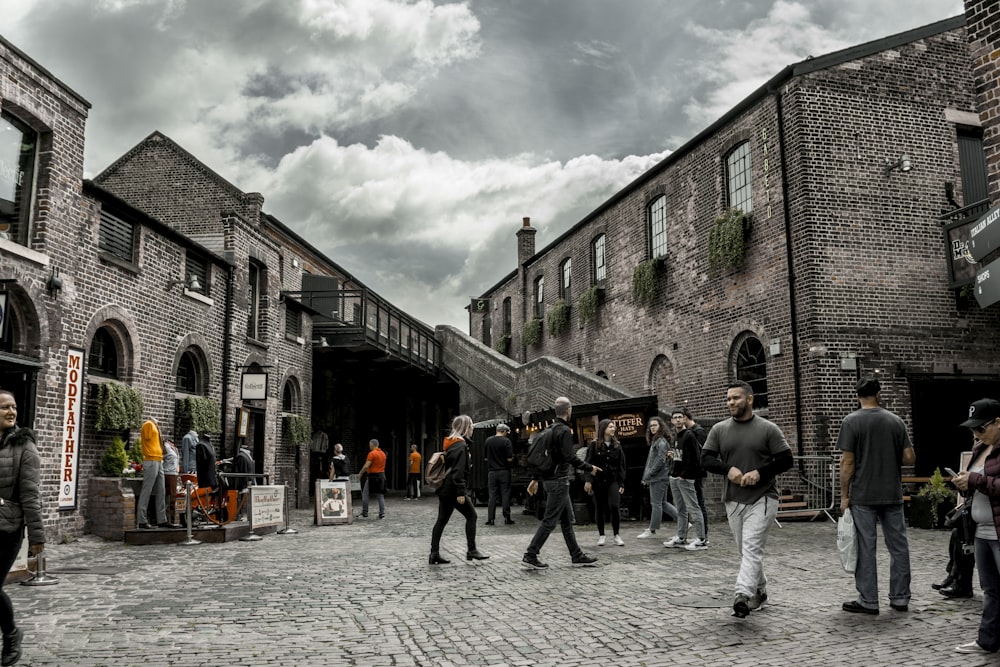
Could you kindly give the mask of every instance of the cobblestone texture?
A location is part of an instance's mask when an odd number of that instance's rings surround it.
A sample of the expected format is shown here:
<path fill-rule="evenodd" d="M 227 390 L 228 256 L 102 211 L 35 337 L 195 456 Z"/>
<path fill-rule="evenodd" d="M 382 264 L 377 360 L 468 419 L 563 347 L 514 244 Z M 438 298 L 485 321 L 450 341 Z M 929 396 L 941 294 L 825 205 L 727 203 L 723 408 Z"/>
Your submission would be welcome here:
<path fill-rule="evenodd" d="M 912 662 L 942 666 L 997 663 L 954 653 L 953 646 L 974 639 L 981 608 L 981 592 L 972 600 L 947 601 L 929 587 L 943 576 L 948 535 L 943 531 L 910 530 L 914 596 L 908 614 L 890 611 L 887 602 L 888 561 L 882 548 L 880 565 L 883 611 L 877 618 L 843 613 L 839 604 L 854 597 L 853 579 L 838 568 L 834 523 L 787 523 L 772 530 L 767 559 L 770 603 L 744 620 L 732 618 L 729 603 L 738 563 L 726 523 L 711 524 L 709 551 L 691 552 L 662 548 L 659 540 L 636 540 L 641 524 L 624 522 L 625 547 L 597 547 L 594 526 L 577 527 L 582 546 L 600 557 L 599 568 L 574 569 L 558 530 L 540 554 L 551 568 L 543 572 L 522 571 L 519 561 L 538 521 L 515 511 L 515 526 L 479 527 L 479 548 L 492 557 L 475 565 L 466 561 L 461 519 L 456 513 L 444 535 L 443 550 L 452 564 L 432 567 L 426 561 L 437 504 L 433 497 L 412 502 L 389 498 L 386 520 L 359 519 L 352 525 L 313 527 L 310 512 L 294 511 L 291 523 L 297 535 L 268 535 L 261 542 L 134 547 L 89 537 L 72 544 L 48 546 L 48 569 L 60 582 L 48 587 L 7 586 L 26 637 L 23 665 L 351 665 L 366 666 L 564 665 L 662 666 L 669 665 L 885 665 Z M 671 537 L 673 524 L 664 524 L 663 539 Z"/>

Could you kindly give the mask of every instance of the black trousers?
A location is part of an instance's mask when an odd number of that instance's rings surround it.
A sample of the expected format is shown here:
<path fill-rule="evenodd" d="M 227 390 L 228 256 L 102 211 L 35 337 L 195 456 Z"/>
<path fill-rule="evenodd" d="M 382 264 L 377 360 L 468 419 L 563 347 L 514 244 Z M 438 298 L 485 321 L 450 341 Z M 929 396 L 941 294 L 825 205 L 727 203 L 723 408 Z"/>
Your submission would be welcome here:
<path fill-rule="evenodd" d="M 454 511 L 457 509 L 466 519 L 465 528 L 468 552 L 476 549 L 476 528 L 477 514 L 473 506 L 472 496 L 465 496 L 465 502 L 460 505 L 457 501 L 457 496 L 451 495 L 438 495 L 439 502 L 438 515 L 432 531 L 431 552 L 440 552 L 440 543 L 443 532 Z"/>

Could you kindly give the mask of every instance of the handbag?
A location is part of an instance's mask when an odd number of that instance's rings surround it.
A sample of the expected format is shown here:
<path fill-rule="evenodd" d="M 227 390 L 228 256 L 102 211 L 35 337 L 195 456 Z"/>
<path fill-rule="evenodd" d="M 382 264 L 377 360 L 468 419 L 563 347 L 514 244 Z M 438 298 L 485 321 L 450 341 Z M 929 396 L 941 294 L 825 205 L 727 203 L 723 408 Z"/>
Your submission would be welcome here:
<path fill-rule="evenodd" d="M 838 520 L 837 533 L 837 546 L 841 564 L 845 572 L 850 573 L 854 573 L 856 568 L 857 558 L 857 547 L 855 537 L 855 530 L 853 518 L 849 507 L 847 508 Z"/>
<path fill-rule="evenodd" d="M 971 502 L 967 501 L 949 511 L 945 517 L 944 524 L 946 528 L 955 529 L 957 528 L 963 545 L 969 545 L 974 544 L 976 525 L 971 516 Z"/>

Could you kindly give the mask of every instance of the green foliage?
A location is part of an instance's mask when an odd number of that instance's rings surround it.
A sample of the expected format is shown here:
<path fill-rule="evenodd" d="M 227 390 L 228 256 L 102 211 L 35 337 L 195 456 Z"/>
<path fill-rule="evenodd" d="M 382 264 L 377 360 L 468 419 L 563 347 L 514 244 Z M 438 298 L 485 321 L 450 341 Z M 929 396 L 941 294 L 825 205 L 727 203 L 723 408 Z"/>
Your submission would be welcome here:
<path fill-rule="evenodd" d="M 738 268 L 742 263 L 745 252 L 745 216 L 741 209 L 731 207 L 715 220 L 708 239 L 709 266 L 712 271 L 719 271 Z"/>
<path fill-rule="evenodd" d="M 311 421 L 307 418 L 297 415 L 285 415 L 283 418 L 283 424 L 284 430 L 288 438 L 289 443 L 293 445 L 299 445 L 310 441 L 312 432 Z"/>
<path fill-rule="evenodd" d="M 640 263 L 636 267 L 633 273 L 632 282 L 632 292 L 633 298 L 639 305 L 650 305 L 655 299 L 657 294 L 656 261 L 651 259 Z"/>
<path fill-rule="evenodd" d="M 580 321 L 584 323 L 588 322 L 596 317 L 597 312 L 600 301 L 600 287 L 597 285 L 591 285 L 581 296 L 578 305 L 578 312 Z"/>
<path fill-rule="evenodd" d="M 568 329 L 569 325 L 570 306 L 562 299 L 558 299 L 547 314 L 547 322 L 550 336 L 555 336 L 559 335 Z"/>
<path fill-rule="evenodd" d="M 928 500 L 931 507 L 931 516 L 934 517 L 937 515 L 938 506 L 943 502 L 954 501 L 955 497 L 955 491 L 949 488 L 945 482 L 942 474 L 940 468 L 936 468 L 930 479 L 930 481 L 921 488 L 917 495 Z"/>
<path fill-rule="evenodd" d="M 538 318 L 532 318 L 524 323 L 522 330 L 522 341 L 525 346 L 535 345 L 541 342 L 542 336 L 542 321 Z"/>
<path fill-rule="evenodd" d="M 143 405 L 141 393 L 119 382 L 110 381 L 104 383 L 99 386 L 96 408 L 97 412 L 97 420 L 94 428 L 99 431 L 124 431 L 134 428 L 138 428 L 141 424 Z"/>
<path fill-rule="evenodd" d="M 187 397 L 176 401 L 176 422 L 180 425 L 187 425 L 200 433 L 208 433 L 212 434 L 221 432 L 219 403 L 212 399 L 204 397 Z"/>
<path fill-rule="evenodd" d="M 121 477 L 128 463 L 128 456 L 125 447 L 125 443 L 123 439 L 119 437 L 115 437 L 102 456 L 100 463 L 100 470 L 103 475 L 109 477 Z"/>
<path fill-rule="evenodd" d="M 506 354 L 509 349 L 511 341 L 511 337 L 507 335 L 499 336 L 493 347 L 495 351 L 499 352 L 501 354 Z"/>

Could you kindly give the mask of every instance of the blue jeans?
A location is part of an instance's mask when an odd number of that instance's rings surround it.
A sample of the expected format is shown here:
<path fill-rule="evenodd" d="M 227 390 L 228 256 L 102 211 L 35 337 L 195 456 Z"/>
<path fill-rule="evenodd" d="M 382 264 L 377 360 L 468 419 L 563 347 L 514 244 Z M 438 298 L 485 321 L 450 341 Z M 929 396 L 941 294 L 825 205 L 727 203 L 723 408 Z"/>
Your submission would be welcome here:
<path fill-rule="evenodd" d="M 369 487 L 373 479 L 373 474 L 369 474 L 362 489 L 362 517 L 368 517 L 370 495 L 369 491 Z M 379 516 L 381 517 L 385 515 L 384 493 L 379 492 L 375 494 L 377 498 L 379 507 Z M 381 481 L 376 480 L 379 489 L 383 489 L 385 484 L 384 479 L 384 474 L 378 473 L 374 475 L 382 475 Z"/>
<path fill-rule="evenodd" d="M 975 560 L 984 600 L 982 617 L 979 628 L 977 642 L 980 647 L 989 651 L 997 651 L 1000 647 L 1000 543 L 996 540 L 988 540 L 976 537 L 975 542 Z"/>
<path fill-rule="evenodd" d="M 566 478 L 543 480 L 542 485 L 546 494 L 544 515 L 526 552 L 528 556 L 537 557 L 556 524 L 560 523 L 566 545 L 572 558 L 576 558 L 583 555 L 583 551 L 579 546 L 576 539 L 573 525 L 574 521 L 574 516 L 569 494 L 570 479 Z"/>
<path fill-rule="evenodd" d="M 879 608 L 876 556 L 876 521 L 881 524 L 883 537 L 890 559 L 889 599 L 891 604 L 904 605 L 909 603 L 911 574 L 908 544 L 903 505 L 856 505 L 852 503 L 850 507 L 854 519 L 857 550 L 857 564 L 855 572 L 855 580 L 859 604 L 866 608 L 875 609 Z"/>
<path fill-rule="evenodd" d="M 510 470 L 507 470 L 490 470 L 488 473 L 488 487 L 489 491 L 488 510 L 488 521 L 493 522 L 495 519 L 495 511 L 498 499 L 502 502 L 502 512 L 505 519 L 510 519 L 511 512 L 510 507 L 511 485 L 512 474 Z"/>
<path fill-rule="evenodd" d="M 695 486 L 695 481 L 676 477 L 670 477 L 670 486 L 674 499 L 677 504 L 678 515 L 677 520 L 677 536 L 687 540 L 689 519 L 694 525 L 698 540 L 704 540 L 706 536 L 704 519 L 700 508 L 697 503 L 697 496 Z"/>
<path fill-rule="evenodd" d="M 666 496 L 668 485 L 668 480 L 651 482 L 649 485 L 651 505 L 651 515 L 649 527 L 650 531 L 654 532 L 660 528 L 663 513 L 666 514 L 676 521 L 678 517 L 677 509 L 666 500 Z"/>
<path fill-rule="evenodd" d="M 704 477 L 700 477 L 695 480 L 695 486 L 697 501 L 699 507 L 702 515 L 705 528 L 706 539 L 707 538 L 708 526 L 708 513 L 704 493 Z"/>
<path fill-rule="evenodd" d="M 736 584 L 735 593 L 745 595 L 749 598 L 756 596 L 759 591 L 766 591 L 766 577 L 763 570 L 763 559 L 765 546 L 771 525 L 774 523 L 778 507 L 778 499 L 765 496 L 752 504 L 744 504 L 731 501 L 726 501 L 725 505 L 730 528 L 741 556 L 741 562 Z"/>

